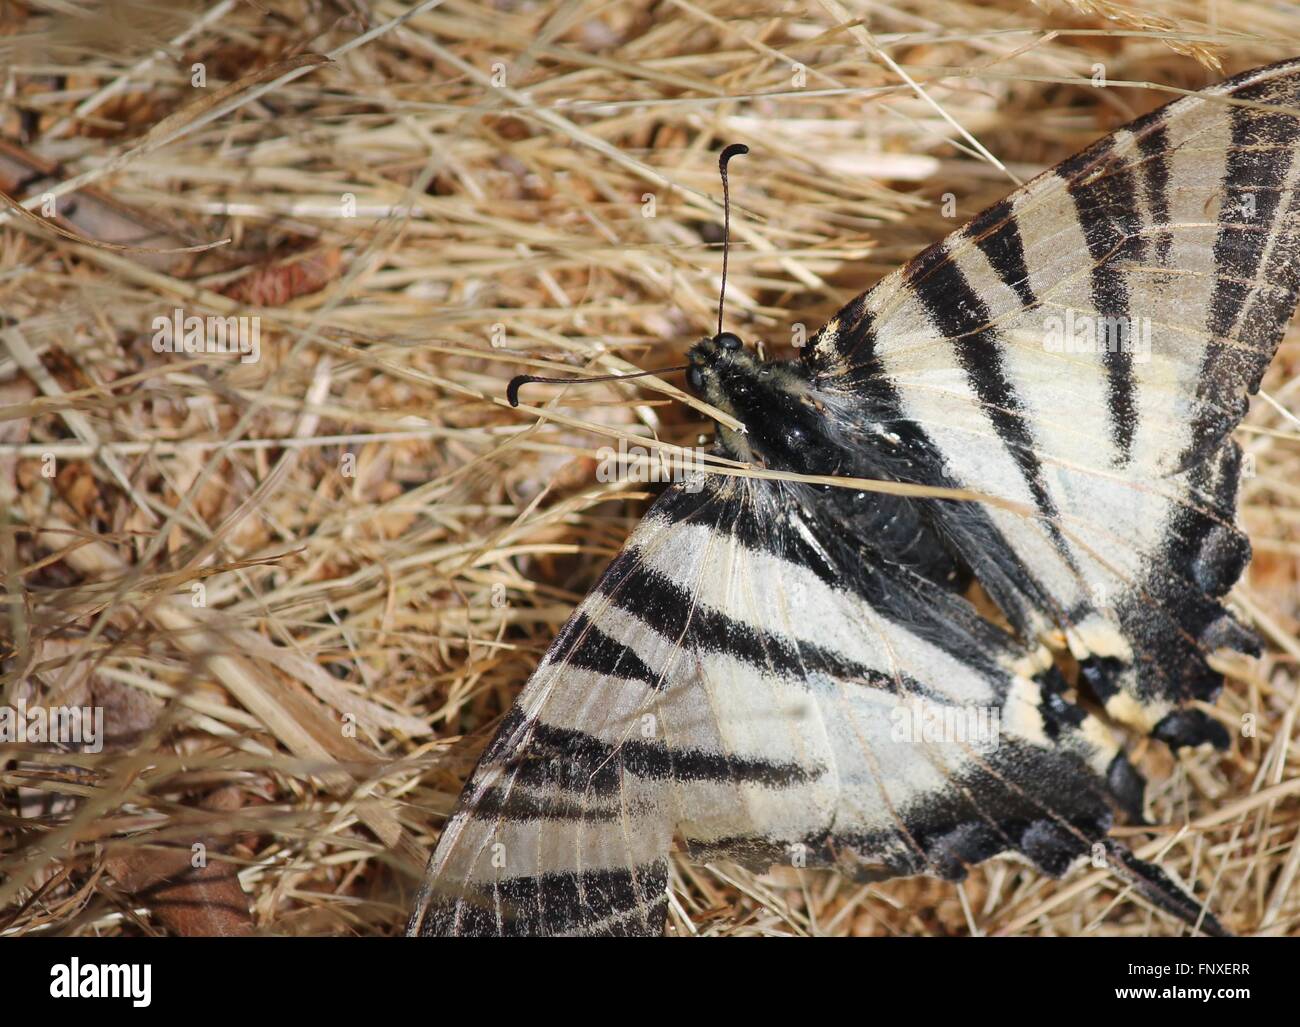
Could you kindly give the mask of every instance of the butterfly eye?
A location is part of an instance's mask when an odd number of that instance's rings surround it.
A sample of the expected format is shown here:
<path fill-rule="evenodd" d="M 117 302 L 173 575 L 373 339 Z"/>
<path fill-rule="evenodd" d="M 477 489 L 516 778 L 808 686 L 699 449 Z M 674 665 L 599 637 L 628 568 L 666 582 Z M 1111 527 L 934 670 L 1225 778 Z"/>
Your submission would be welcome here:
<path fill-rule="evenodd" d="M 743 348 L 743 342 L 735 333 L 723 332 L 714 337 L 714 342 L 724 350 L 735 351 Z"/>
<path fill-rule="evenodd" d="M 692 390 L 699 392 L 703 390 L 703 376 L 701 371 L 698 367 L 692 366 L 687 372 L 686 379 L 689 386 Z"/>

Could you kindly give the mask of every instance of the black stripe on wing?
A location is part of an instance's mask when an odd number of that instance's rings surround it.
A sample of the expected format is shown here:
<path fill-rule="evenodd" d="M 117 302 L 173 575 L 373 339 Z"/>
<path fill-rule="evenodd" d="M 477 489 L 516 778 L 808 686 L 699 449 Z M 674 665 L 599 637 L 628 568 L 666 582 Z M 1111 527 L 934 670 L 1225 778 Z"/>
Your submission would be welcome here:
<path fill-rule="evenodd" d="M 1162 228 L 1170 224 L 1170 172 L 1168 128 L 1161 120 L 1154 119 L 1149 126 L 1142 123 L 1133 126 L 1140 155 L 1138 167 L 1142 182 L 1143 195 L 1151 225 Z M 1171 231 L 1165 230 L 1154 234 L 1156 259 L 1163 268 L 1169 265 L 1173 239 Z"/>
<path fill-rule="evenodd" d="M 1115 153 L 1109 139 L 1057 167 L 1056 174 L 1066 182 L 1093 264 L 1091 274 L 1091 300 L 1097 316 L 1103 319 L 1097 341 L 1106 375 L 1111 438 L 1118 451 L 1117 466 L 1128 464 L 1138 423 L 1133 362 L 1133 325 L 1126 271 L 1128 265 L 1140 263 L 1146 256 L 1147 246 L 1134 171 L 1121 154 Z"/>
<path fill-rule="evenodd" d="M 741 756 L 724 752 L 671 746 L 659 740 L 634 737 L 607 742 L 587 732 L 553 726 L 525 714 L 517 705 L 507 716 L 481 762 L 485 766 L 500 766 L 509 770 L 512 781 L 533 788 L 551 788 L 566 792 L 608 797 L 617 794 L 627 773 L 645 780 L 689 782 L 700 781 L 759 784 L 772 789 L 787 788 L 816 779 L 826 772 L 825 766 Z"/>
<path fill-rule="evenodd" d="M 942 242 L 928 249 L 906 267 L 907 283 L 926 311 L 932 325 L 950 342 L 969 384 L 1021 474 L 1044 520 L 1046 529 L 1066 562 L 1074 565 L 1070 549 L 1060 530 L 1056 505 L 1045 484 L 1035 442 L 1015 385 L 1003 367 L 1002 345 L 988 308 Z"/>
<path fill-rule="evenodd" d="M 569 666 L 607 676 L 646 684 L 656 688 L 660 686 L 661 674 L 648 666 L 633 650 L 608 635 L 580 609 L 563 627 L 551 647 L 552 653 L 561 654 Z"/>
<path fill-rule="evenodd" d="M 685 586 L 633 559 L 622 561 L 615 572 L 603 577 L 598 590 L 626 612 L 634 614 L 656 633 L 690 651 L 725 655 L 782 678 L 805 682 L 810 673 L 863 682 L 892 691 L 898 686 L 890 678 L 806 639 L 793 639 L 774 630 L 767 630 L 746 624 L 713 607 L 701 604 Z M 735 544 L 725 535 L 726 544 Z"/>
<path fill-rule="evenodd" d="M 1202 365 L 1200 395 L 1211 402 L 1197 423 L 1181 465 L 1188 466 L 1220 441 L 1237 423 L 1246 410 L 1245 392 L 1255 393 L 1296 305 L 1300 284 L 1300 192 L 1283 190 L 1292 173 L 1300 131 L 1300 119 L 1292 115 L 1236 106 L 1229 110 L 1231 134 L 1214 243 L 1215 282 L 1206 329 L 1211 337 Z M 1240 98 L 1291 106 L 1300 105 L 1300 84 L 1292 77 L 1279 80 L 1270 79 L 1234 94 Z"/>
<path fill-rule="evenodd" d="M 667 860 L 631 868 L 552 872 L 529 876 L 507 877 L 476 887 L 455 899 L 434 897 L 426 907 L 424 916 L 407 932 L 421 936 L 552 936 L 575 934 L 615 937 L 662 935 L 667 911 Z"/>
<path fill-rule="evenodd" d="M 967 225 L 963 234 L 977 245 L 1002 283 L 1015 291 L 1025 309 L 1036 307 L 1039 301 L 1032 287 L 1022 239 L 1014 212 L 1012 200 L 1007 198 L 991 206 Z"/>

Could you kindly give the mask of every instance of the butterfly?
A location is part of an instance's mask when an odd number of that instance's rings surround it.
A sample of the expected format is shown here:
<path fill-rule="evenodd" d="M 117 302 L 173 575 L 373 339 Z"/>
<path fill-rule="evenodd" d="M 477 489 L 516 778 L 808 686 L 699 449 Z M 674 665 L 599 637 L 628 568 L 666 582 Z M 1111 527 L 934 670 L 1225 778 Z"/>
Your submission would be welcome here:
<path fill-rule="evenodd" d="M 1220 648 L 1257 654 L 1259 641 L 1221 602 L 1249 562 L 1250 544 L 1235 522 L 1242 453 L 1232 437 L 1294 311 L 1300 286 L 1300 117 L 1300 60 L 1253 70 L 1141 117 L 1031 181 L 843 307 L 792 361 L 764 361 L 722 328 L 689 350 L 688 385 L 733 422 L 717 425 L 716 452 L 734 460 L 796 475 L 864 479 L 958 491 L 892 495 L 796 480 L 716 474 L 667 487 L 558 635 L 482 755 L 432 856 L 407 931 L 420 935 L 656 935 L 666 927 L 670 853 L 677 838 L 693 860 L 835 868 L 859 881 L 923 874 L 958 882 L 980 861 L 1008 854 L 1058 878 L 1085 860 L 1109 869 L 1155 907 L 1211 935 L 1228 932 L 1186 888 L 1109 837 L 1117 813 L 1142 823 L 1145 788 L 1110 721 L 1172 746 L 1229 745 L 1228 729 L 1206 711 L 1224 682 L 1207 658 Z M 986 617 L 970 599 L 975 581 L 998 611 Z"/>

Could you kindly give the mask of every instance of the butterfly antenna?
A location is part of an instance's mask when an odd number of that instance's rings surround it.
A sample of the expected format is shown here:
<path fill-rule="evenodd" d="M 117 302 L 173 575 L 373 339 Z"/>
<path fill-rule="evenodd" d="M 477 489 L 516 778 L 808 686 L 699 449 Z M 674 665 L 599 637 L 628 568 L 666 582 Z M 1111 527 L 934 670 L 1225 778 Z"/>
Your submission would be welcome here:
<path fill-rule="evenodd" d="M 516 376 L 508 384 L 506 394 L 509 403 L 513 408 L 519 405 L 518 393 L 522 386 L 531 383 L 564 384 L 584 384 L 636 378 L 646 376 L 672 373 L 687 370 L 690 365 L 683 365 L 623 374 L 613 374 L 581 378 L 564 378 L 523 375 Z"/>
<path fill-rule="evenodd" d="M 724 209 L 723 257 L 722 278 L 719 298 L 718 315 L 718 334 L 721 335 L 723 330 L 723 318 L 729 249 L 729 191 L 727 166 L 730 158 L 749 153 L 749 148 L 743 144 L 731 144 L 724 148 L 719 157 L 719 167 L 723 191 Z"/>
<path fill-rule="evenodd" d="M 561 378 L 526 375 L 518 375 L 508 383 L 506 397 L 512 408 L 519 405 L 518 393 L 522 386 L 532 383 L 563 384 L 586 384 L 679 372 L 689 369 L 690 364 L 625 374 L 614 374 L 582 378 Z M 719 168 L 723 191 L 724 222 L 723 239 L 723 265 L 718 310 L 718 335 L 722 333 L 729 251 L 729 188 L 727 166 L 732 157 L 749 153 L 748 145 L 740 144 L 730 144 L 719 154 Z"/>

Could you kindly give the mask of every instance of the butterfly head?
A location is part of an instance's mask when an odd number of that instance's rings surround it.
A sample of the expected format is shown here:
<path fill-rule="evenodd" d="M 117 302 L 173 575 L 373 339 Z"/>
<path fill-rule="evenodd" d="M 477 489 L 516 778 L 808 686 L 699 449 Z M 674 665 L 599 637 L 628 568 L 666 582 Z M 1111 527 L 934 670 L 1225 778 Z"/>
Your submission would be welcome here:
<path fill-rule="evenodd" d="M 720 424 L 719 437 L 725 449 L 736 459 L 757 462 L 773 468 L 809 473 L 831 473 L 835 451 L 826 435 L 828 426 L 813 399 L 807 376 L 798 362 L 760 361 L 735 334 L 724 332 L 696 344 L 688 354 L 687 383 L 702 399 L 740 421 L 745 427 L 743 434 Z"/>
<path fill-rule="evenodd" d="M 708 389 L 710 372 L 714 367 L 724 361 L 729 362 L 734 355 L 740 362 L 754 362 L 745 350 L 743 342 L 737 335 L 729 332 L 722 332 L 709 339 L 702 339 L 688 354 L 687 384 L 704 398 L 709 399 Z"/>

